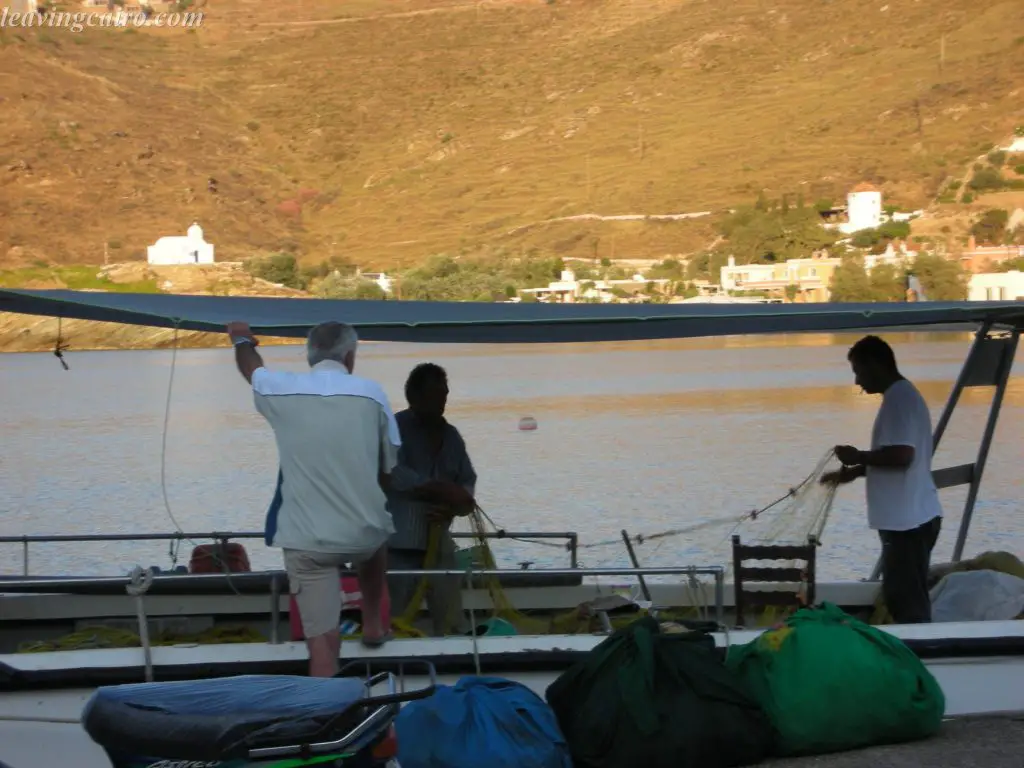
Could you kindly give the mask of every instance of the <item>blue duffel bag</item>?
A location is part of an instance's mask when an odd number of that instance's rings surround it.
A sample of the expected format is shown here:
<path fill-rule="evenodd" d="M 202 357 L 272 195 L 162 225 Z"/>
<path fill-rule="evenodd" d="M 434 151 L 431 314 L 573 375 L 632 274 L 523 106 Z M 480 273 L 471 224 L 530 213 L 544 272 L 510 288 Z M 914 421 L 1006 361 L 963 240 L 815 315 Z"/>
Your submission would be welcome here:
<path fill-rule="evenodd" d="M 572 768 L 569 748 L 547 703 L 528 688 L 516 682 L 497 677 L 464 677 L 454 686 L 438 686 L 432 697 L 411 702 L 405 706 L 395 722 L 398 741 L 398 762 L 405 768 Z"/>

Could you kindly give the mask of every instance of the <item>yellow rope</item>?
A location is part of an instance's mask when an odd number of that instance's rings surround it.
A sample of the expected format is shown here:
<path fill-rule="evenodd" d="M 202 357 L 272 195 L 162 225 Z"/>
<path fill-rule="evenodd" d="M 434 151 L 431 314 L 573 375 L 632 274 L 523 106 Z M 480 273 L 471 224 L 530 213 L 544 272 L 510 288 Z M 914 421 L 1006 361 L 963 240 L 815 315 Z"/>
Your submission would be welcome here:
<path fill-rule="evenodd" d="M 392 618 L 391 624 L 396 636 L 413 637 L 425 637 L 426 634 L 414 626 L 415 618 L 419 611 L 427 592 L 429 584 L 427 575 L 425 575 L 420 577 L 416 590 L 409 602 L 404 608 L 400 608 L 400 612 L 397 618 Z M 428 541 L 423 568 L 427 570 L 434 568 L 439 558 L 441 526 L 437 521 L 429 524 L 428 535 Z"/>
<path fill-rule="evenodd" d="M 120 648 L 141 647 L 141 641 L 138 634 L 129 630 L 106 626 L 98 625 L 84 627 L 77 631 L 51 641 L 35 641 L 23 643 L 18 649 L 18 653 L 32 653 L 103 648 Z M 254 629 L 240 626 L 219 626 L 197 633 L 185 633 L 161 632 L 151 637 L 151 646 L 166 646 L 182 644 L 205 644 L 248 643 L 266 642 L 265 638 Z"/>

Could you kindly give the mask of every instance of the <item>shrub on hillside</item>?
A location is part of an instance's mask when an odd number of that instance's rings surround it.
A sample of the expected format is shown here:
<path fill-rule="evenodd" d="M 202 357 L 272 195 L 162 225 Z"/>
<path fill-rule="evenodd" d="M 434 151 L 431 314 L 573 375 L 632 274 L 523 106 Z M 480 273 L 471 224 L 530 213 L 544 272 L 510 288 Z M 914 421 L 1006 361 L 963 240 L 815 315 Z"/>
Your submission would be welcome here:
<path fill-rule="evenodd" d="M 989 163 L 996 168 L 1002 168 L 1006 162 L 1007 154 L 1004 150 L 997 150 L 989 153 L 987 156 Z"/>
<path fill-rule="evenodd" d="M 306 282 L 300 272 L 295 256 L 283 252 L 265 257 L 255 257 L 245 262 L 244 267 L 254 277 L 276 284 L 298 289 L 305 289 Z"/>
<path fill-rule="evenodd" d="M 911 229 L 909 222 L 889 221 L 874 229 L 862 230 L 854 234 L 852 238 L 852 246 L 859 248 L 876 248 L 881 246 L 879 253 L 885 250 L 885 246 L 891 241 L 897 239 L 903 239 L 909 237 Z"/>
<path fill-rule="evenodd" d="M 298 220 L 301 216 L 302 205 L 296 200 L 286 200 L 276 206 L 275 210 L 280 215 L 289 218 Z"/>
<path fill-rule="evenodd" d="M 969 183 L 970 188 L 978 192 L 985 191 L 994 191 L 1002 189 L 1007 185 L 1006 181 L 998 170 L 989 166 L 975 171 Z"/>
<path fill-rule="evenodd" d="M 989 209 L 974 224 L 971 229 L 971 233 L 976 239 L 979 244 L 992 245 L 1000 245 L 1003 241 L 1009 217 L 1008 211 L 1001 209 Z"/>
<path fill-rule="evenodd" d="M 355 277 L 345 277 L 337 273 L 332 273 L 315 284 L 312 291 L 315 295 L 322 298 L 358 300 L 382 300 L 387 298 L 386 294 L 377 283 Z"/>

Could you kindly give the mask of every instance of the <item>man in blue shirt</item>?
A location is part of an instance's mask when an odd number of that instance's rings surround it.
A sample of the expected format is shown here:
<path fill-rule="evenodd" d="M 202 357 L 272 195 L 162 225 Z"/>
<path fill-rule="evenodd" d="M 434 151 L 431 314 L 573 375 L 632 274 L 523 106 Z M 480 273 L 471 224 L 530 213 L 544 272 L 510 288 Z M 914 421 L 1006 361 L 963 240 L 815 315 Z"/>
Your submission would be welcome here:
<path fill-rule="evenodd" d="M 434 363 L 423 363 L 412 370 L 405 385 L 405 393 L 409 408 L 395 414 L 402 443 L 387 489 L 388 505 L 396 530 L 388 543 L 389 570 L 456 569 L 455 546 L 450 530 L 453 517 L 471 514 L 475 507 L 474 494 L 477 477 L 461 434 L 444 417 L 449 390 L 446 371 Z M 427 606 L 431 617 L 435 636 L 468 631 L 461 598 L 462 575 L 428 578 Z M 421 577 L 388 575 L 393 615 L 401 615 L 407 608 L 417 589 Z M 425 565 L 431 524 L 441 528 L 437 558 L 433 565 Z"/>

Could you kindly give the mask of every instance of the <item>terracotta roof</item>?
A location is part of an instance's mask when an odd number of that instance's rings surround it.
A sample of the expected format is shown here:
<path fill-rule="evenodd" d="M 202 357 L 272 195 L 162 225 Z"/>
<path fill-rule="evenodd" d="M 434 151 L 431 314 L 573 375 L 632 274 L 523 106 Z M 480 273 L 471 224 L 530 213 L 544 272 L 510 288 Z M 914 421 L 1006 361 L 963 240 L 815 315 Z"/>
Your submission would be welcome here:
<path fill-rule="evenodd" d="M 851 191 L 856 193 L 857 192 L 876 192 L 880 191 L 878 188 L 871 184 L 866 182 L 861 182 L 854 187 Z"/>

